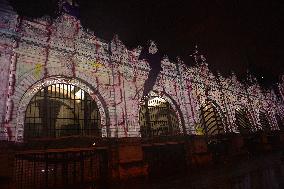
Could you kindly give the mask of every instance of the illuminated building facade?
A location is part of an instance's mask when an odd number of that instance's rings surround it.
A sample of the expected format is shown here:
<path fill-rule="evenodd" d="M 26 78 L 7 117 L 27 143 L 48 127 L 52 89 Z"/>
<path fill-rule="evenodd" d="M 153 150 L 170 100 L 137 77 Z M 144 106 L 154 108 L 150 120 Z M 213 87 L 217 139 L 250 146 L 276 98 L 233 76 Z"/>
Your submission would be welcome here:
<path fill-rule="evenodd" d="M 247 84 L 240 83 L 234 74 L 227 78 L 217 75 L 213 75 L 209 69 L 204 56 L 197 53 L 193 56 L 198 62 L 197 66 L 188 67 L 180 59 L 172 63 L 166 56 L 161 62 L 163 70 L 160 74 L 147 102 L 141 102 L 144 81 L 146 80 L 149 72 L 149 67 L 146 61 L 138 59 L 141 48 L 130 50 L 116 37 L 109 43 L 98 38 L 91 32 L 83 29 L 79 20 L 65 13 L 53 21 L 47 17 L 33 20 L 19 16 L 6 4 L 1 11 L 0 22 L 0 43 L 1 83 L 0 100 L 1 132 L 0 139 L 9 141 L 22 142 L 31 137 L 56 137 L 74 135 L 81 135 L 109 137 L 147 137 L 147 133 L 153 135 L 184 135 L 250 132 L 261 130 L 281 130 L 284 114 L 283 97 L 277 96 L 273 90 L 263 91 L 255 79 L 250 76 Z"/>
<path fill-rule="evenodd" d="M 75 188 L 83 183 L 97 183 L 100 179 L 105 181 L 125 179 L 142 176 L 173 175 L 195 169 L 218 162 L 238 161 L 235 165 L 239 165 L 239 158 L 249 158 L 254 155 L 258 158 L 260 154 L 266 155 L 272 149 L 280 150 L 284 143 L 283 129 L 284 105 L 284 78 L 279 85 L 279 93 L 272 90 L 263 90 L 254 78 L 248 74 L 248 83 L 241 83 L 233 73 L 228 79 L 219 74 L 215 75 L 209 70 L 205 57 L 196 49 L 193 56 L 197 65 L 189 67 L 179 59 L 174 63 L 165 56 L 161 62 L 162 69 L 153 88 L 148 97 L 142 97 L 144 84 L 149 75 L 150 67 L 148 62 L 138 58 L 141 53 L 141 47 L 130 50 L 116 37 L 110 42 L 104 41 L 82 27 L 79 20 L 65 13 L 53 20 L 48 17 L 37 19 L 31 19 L 18 16 L 4 0 L 0 1 L 0 154 L 0 188 L 4 188 L 1 181 L 10 179 L 7 188 L 59 188 L 63 186 L 71 186 Z M 235 186 L 250 179 L 258 189 L 258 184 L 267 180 L 266 164 L 263 160 L 263 168 L 251 169 L 252 174 L 247 174 L 242 181 L 240 175 L 231 174 L 230 181 Z M 277 162 L 274 167 L 280 167 L 281 163 Z M 256 173 L 263 171 L 262 177 Z M 281 172 L 275 170 L 275 175 Z M 283 178 L 284 173 L 278 177 Z"/>

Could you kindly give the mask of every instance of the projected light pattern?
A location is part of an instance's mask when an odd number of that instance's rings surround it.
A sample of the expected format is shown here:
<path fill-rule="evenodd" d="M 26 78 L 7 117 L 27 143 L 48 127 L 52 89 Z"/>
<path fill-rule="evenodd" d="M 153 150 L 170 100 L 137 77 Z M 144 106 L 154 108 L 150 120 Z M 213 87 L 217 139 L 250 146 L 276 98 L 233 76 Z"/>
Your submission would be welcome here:
<path fill-rule="evenodd" d="M 139 123 L 141 127 L 140 133 L 141 132 L 142 137 L 160 136 L 173 135 L 179 135 L 180 133 L 178 118 L 176 114 L 176 113 L 168 102 L 164 99 L 157 96 L 152 96 L 149 98 L 144 100 L 142 105 L 141 106 L 139 114 Z"/>
<path fill-rule="evenodd" d="M 215 106 L 212 102 L 206 102 L 206 104 L 202 105 L 201 109 L 200 118 L 201 125 L 200 125 L 202 129 L 202 133 L 203 133 L 206 135 L 215 135 L 224 134 L 225 126 L 223 122 L 220 114 Z"/>
<path fill-rule="evenodd" d="M 140 121 L 141 99 L 143 95 L 145 81 L 147 80 L 151 67 L 147 59 L 139 60 L 141 52 L 141 47 L 131 50 L 127 49 L 117 36 L 109 43 L 95 36 L 93 32 L 82 28 L 80 21 L 75 17 L 65 13 L 53 20 L 47 17 L 36 19 L 29 19 L 20 17 L 8 7 L 0 10 L 0 61 L 1 65 L 0 72 L 1 81 L 0 86 L 0 112 L 1 118 L 0 139 L 20 142 L 24 141 L 25 125 L 25 112 L 33 96 L 45 87 L 53 84 L 62 83 L 73 85 L 87 92 L 96 103 L 100 112 L 101 132 L 102 137 L 140 137 L 145 124 Z M 189 67 L 179 59 L 173 62 L 166 57 L 162 58 L 160 64 L 161 68 L 159 73 L 155 75 L 155 82 L 151 92 L 165 100 L 172 109 L 171 113 L 176 115 L 173 121 L 175 125 L 172 134 L 201 134 L 200 130 L 204 122 L 201 118 L 201 111 L 208 100 L 219 106 L 218 113 L 222 115 L 221 119 L 226 133 L 232 132 L 239 133 L 240 115 L 236 110 L 245 107 L 250 114 L 249 119 L 251 124 L 246 124 L 245 127 L 253 127 L 252 131 L 255 132 L 264 129 L 264 119 L 260 112 L 265 112 L 271 131 L 278 130 L 284 116 L 283 92 L 284 78 L 279 85 L 279 94 L 272 90 L 263 90 L 254 77 L 248 75 L 246 84 L 239 82 L 234 73 L 226 79 L 220 74 L 214 75 L 209 69 L 204 55 L 200 54 L 196 48 L 193 57 L 196 61 L 196 65 Z M 243 115 L 241 120 L 247 120 Z M 80 96 L 81 100 L 86 97 Z"/>
<path fill-rule="evenodd" d="M 253 130 L 253 125 L 251 124 L 250 115 L 249 117 L 249 112 L 244 108 L 238 108 L 235 113 L 236 119 L 235 123 L 237 127 L 241 134 L 248 134 L 252 132 Z"/>
<path fill-rule="evenodd" d="M 87 136 L 101 136 L 100 131 L 100 115 L 96 104 L 87 93 L 79 88 L 72 85 L 64 84 L 54 84 L 56 85 L 51 85 L 40 90 L 31 100 L 27 108 L 25 116 L 25 139 L 27 140 L 31 138 L 46 137 L 51 137 L 72 136 L 76 135 Z"/>

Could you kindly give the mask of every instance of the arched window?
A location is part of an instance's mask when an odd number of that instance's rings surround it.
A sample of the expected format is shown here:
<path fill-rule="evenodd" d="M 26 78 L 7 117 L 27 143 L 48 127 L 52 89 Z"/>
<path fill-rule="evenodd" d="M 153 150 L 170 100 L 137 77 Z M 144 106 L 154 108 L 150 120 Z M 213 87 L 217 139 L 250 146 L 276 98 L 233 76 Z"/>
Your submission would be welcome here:
<path fill-rule="evenodd" d="M 240 109 L 236 109 L 235 114 L 235 123 L 237 127 L 241 134 L 250 134 L 248 133 L 252 132 L 253 127 L 252 123 L 251 123 L 249 118 L 247 109 L 243 108 L 238 108 Z"/>
<path fill-rule="evenodd" d="M 95 136 L 100 136 L 100 117 L 97 105 L 92 99 L 88 93 L 75 86 L 67 84 L 54 84 L 40 90 L 31 100 L 27 108 L 25 116 L 25 130 L 24 135 L 25 139 L 41 137 L 57 137 L 75 135 L 80 135 L 84 136 L 88 135 Z"/>
<path fill-rule="evenodd" d="M 176 135 L 180 133 L 179 124 L 178 118 L 175 111 L 174 110 L 171 106 L 169 102 L 162 98 L 157 96 L 152 96 L 143 101 L 141 107 L 140 106 L 139 119 L 141 135 L 143 137 L 157 136 L 166 135 Z"/>
<path fill-rule="evenodd" d="M 271 129 L 268 117 L 267 118 L 267 113 L 263 111 L 260 111 L 259 115 L 260 123 L 261 125 L 263 130 L 267 132 L 271 131 Z"/>
<path fill-rule="evenodd" d="M 217 109 L 216 105 L 209 101 L 201 107 L 200 120 L 200 126 L 204 134 L 210 136 L 210 135 L 214 135 L 223 134 L 224 132 L 224 124 L 223 124 L 221 116 Z"/>

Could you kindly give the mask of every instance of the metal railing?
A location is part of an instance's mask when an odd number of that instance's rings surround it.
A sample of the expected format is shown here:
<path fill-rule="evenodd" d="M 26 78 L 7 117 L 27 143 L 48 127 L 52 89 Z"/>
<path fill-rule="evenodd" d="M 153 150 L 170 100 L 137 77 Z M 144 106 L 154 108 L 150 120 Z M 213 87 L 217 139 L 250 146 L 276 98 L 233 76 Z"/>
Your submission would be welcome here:
<path fill-rule="evenodd" d="M 81 185 L 85 183 L 91 183 L 105 178 L 107 173 L 107 154 L 105 150 L 86 149 L 82 149 L 78 150 L 74 149 L 66 150 L 68 149 L 61 150 L 56 150 L 50 151 L 28 151 L 16 154 L 15 157 L 14 176 L 15 182 L 15 188 L 20 189 L 29 189 L 52 188 L 61 188 L 66 187 L 72 185 L 72 186 Z"/>

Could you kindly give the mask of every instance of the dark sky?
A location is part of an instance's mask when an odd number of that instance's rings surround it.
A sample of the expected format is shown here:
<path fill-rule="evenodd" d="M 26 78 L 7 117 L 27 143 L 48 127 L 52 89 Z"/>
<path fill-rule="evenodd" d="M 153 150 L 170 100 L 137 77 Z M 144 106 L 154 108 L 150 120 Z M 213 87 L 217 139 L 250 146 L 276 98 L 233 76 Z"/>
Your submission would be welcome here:
<path fill-rule="evenodd" d="M 206 56 L 210 67 L 214 71 L 218 70 L 225 76 L 232 71 L 236 72 L 240 79 L 243 79 L 248 69 L 260 80 L 262 84 L 269 86 L 272 82 L 276 82 L 281 74 L 284 74 L 284 59 L 282 55 L 284 48 L 284 29 L 283 25 L 284 21 L 284 1 L 269 0 L 265 1 L 257 0 L 185 0 L 126 0 L 122 1 L 106 0 L 77 0 L 80 7 L 81 21 L 85 27 L 94 31 L 96 35 L 106 40 L 111 40 L 114 34 L 118 34 L 120 38 L 129 48 L 133 48 L 139 45 L 143 45 L 150 39 L 155 40 L 158 44 L 161 52 L 168 55 L 173 60 L 179 55 L 189 65 L 193 65 L 193 61 L 189 55 L 193 52 L 195 43 L 199 46 L 200 51 Z M 22 15 L 37 17 L 46 14 L 53 15 L 57 8 L 57 0 L 12 0 L 14 8 Z"/>

